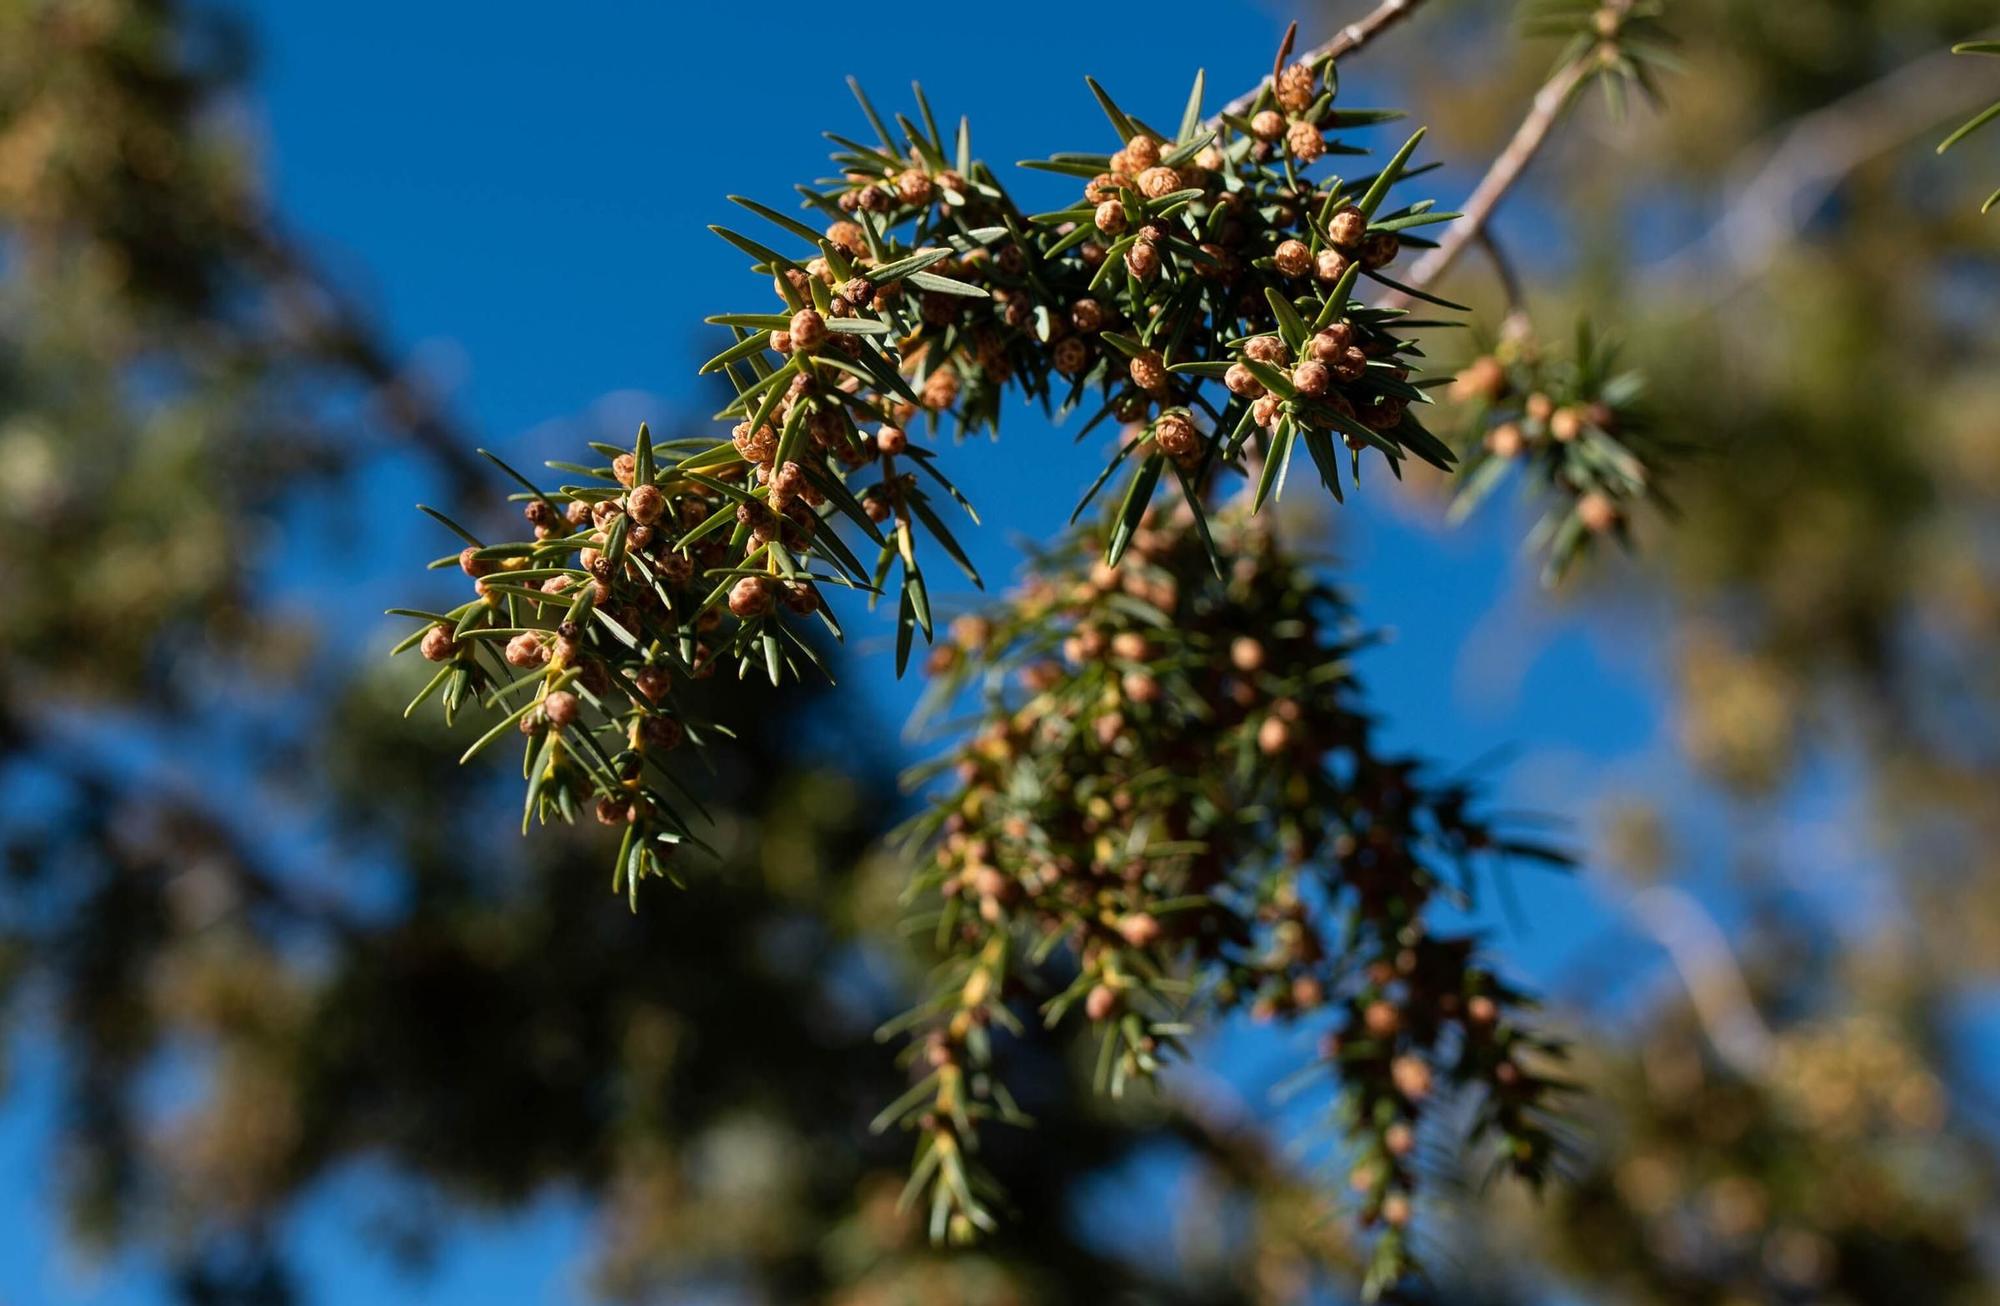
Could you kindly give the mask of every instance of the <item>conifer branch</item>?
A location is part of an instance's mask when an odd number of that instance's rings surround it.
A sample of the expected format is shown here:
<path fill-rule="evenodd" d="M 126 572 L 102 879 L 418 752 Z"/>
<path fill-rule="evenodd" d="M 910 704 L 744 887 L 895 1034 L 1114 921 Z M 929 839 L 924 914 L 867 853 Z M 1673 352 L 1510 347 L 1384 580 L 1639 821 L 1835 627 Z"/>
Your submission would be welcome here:
<path fill-rule="evenodd" d="M 1504 199 L 1543 148 L 1565 109 L 1590 78 L 1616 66 L 1618 29 L 1633 7 L 1634 0 L 1609 0 L 1597 14 L 1601 39 L 1566 61 L 1538 91 L 1520 124 L 1466 201 L 1461 217 L 1449 228 L 1437 247 L 1424 254 L 1409 270 L 1408 284 L 1422 291 L 1436 282 L 1483 232 Z M 1382 308 L 1407 308 L 1413 296 L 1396 290 L 1379 301 Z"/>
<path fill-rule="evenodd" d="M 1418 9 L 1425 0 L 1383 0 L 1370 14 L 1342 28 L 1330 39 L 1298 56 L 1300 63 L 1313 64 L 1328 58 L 1337 59 L 1356 52 Z M 1219 113 L 1208 121 L 1211 126 L 1219 125 L 1225 115 L 1241 116 L 1250 110 L 1270 83 L 1265 82 L 1225 104 Z M 1295 21 L 1289 28 L 1280 49 L 1273 76 L 1283 65 L 1296 36 L 1297 26 Z"/>

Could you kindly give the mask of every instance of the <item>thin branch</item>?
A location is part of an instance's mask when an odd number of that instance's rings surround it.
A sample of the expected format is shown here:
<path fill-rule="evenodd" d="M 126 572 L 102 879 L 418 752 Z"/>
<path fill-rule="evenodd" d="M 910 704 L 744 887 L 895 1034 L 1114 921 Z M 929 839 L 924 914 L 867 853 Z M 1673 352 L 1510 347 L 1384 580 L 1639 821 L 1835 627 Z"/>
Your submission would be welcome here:
<path fill-rule="evenodd" d="M 1501 151 L 1464 205 L 1461 217 L 1449 227 L 1444 238 L 1412 267 L 1405 281 L 1417 289 L 1428 289 L 1482 233 L 1505 196 L 1524 173 L 1546 141 L 1563 110 L 1596 67 L 1594 51 L 1567 64 L 1541 88 L 1507 146 Z M 1378 306 L 1388 308 L 1407 307 L 1411 297 L 1399 291 L 1383 297 Z"/>
<path fill-rule="evenodd" d="M 1465 204 L 1461 216 L 1449 229 L 1438 245 L 1417 261 L 1404 281 L 1418 290 L 1428 289 L 1485 230 L 1502 200 L 1531 164 L 1577 91 L 1602 67 L 1601 56 L 1611 45 L 1601 43 L 1591 46 L 1557 71 L 1538 91 L 1512 138 L 1493 162 Z M 1621 20 L 1632 10 L 1634 0 L 1606 0 L 1603 11 Z M 1382 298 L 1378 307 L 1405 308 L 1412 297 L 1397 290 Z"/>
<path fill-rule="evenodd" d="M 1300 62 L 1311 63 L 1327 57 L 1340 58 L 1357 51 L 1420 7 L 1424 0 L 1382 0 L 1372 12 L 1343 28 L 1322 44 L 1304 52 L 1299 57 Z M 1263 82 L 1226 104 L 1220 112 L 1209 119 L 1207 126 L 1219 126 L 1224 115 L 1241 116 L 1251 108 L 1270 82 Z M 1288 30 L 1280 49 L 1277 65 L 1281 70 L 1296 34 L 1297 24 L 1293 23 Z"/>
<path fill-rule="evenodd" d="M 1478 232 L 1477 241 L 1490 262 L 1501 285 L 1505 298 L 1506 312 L 1501 329 L 1504 339 L 1524 339 L 1532 335 L 1532 326 L 1526 303 L 1525 291 L 1514 265 L 1489 227 Z"/>
<path fill-rule="evenodd" d="M 1643 890 L 1625 903 L 1628 913 L 1664 948 L 1679 973 L 1690 1000 L 1712 1046 L 1739 1073 L 1749 1078 L 1760 1077 L 1770 1064 L 1774 1039 L 1756 1007 L 1748 984 L 1722 929 L 1698 900 L 1679 886 L 1661 885 Z"/>

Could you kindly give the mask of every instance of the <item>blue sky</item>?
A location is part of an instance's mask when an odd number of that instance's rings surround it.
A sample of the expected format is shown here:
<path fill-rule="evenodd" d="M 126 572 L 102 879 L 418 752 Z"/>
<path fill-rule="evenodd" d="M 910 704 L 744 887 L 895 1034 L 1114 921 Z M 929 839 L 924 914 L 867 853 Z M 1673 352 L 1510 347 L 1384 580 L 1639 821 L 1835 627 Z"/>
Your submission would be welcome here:
<path fill-rule="evenodd" d="M 1081 80 L 1088 71 L 1147 117 L 1171 118 L 1200 63 L 1219 102 L 1264 73 L 1284 22 L 1275 11 L 1157 0 L 1124 18 L 1020 7 L 930 6 L 870 24 L 826 20 L 820 7 L 602 3 L 571 6 L 355 0 L 339 5 L 242 0 L 260 51 L 252 107 L 276 210 L 448 393 L 464 423 L 519 466 L 567 455 L 581 438 L 628 439 L 641 417 L 660 429 L 702 421 L 709 407 L 691 374 L 715 345 L 703 315 L 762 304 L 769 291 L 705 225 L 742 218 L 723 198 L 732 191 L 775 203 L 825 170 L 821 129 L 855 131 L 859 120 L 842 78 L 857 73 L 887 107 L 920 75 L 941 113 L 972 112 L 975 149 L 997 165 L 1057 150 L 1102 148 L 1106 129 Z M 1503 509 L 1448 537 L 1424 524 L 1379 471 L 1358 504 L 1300 526 L 1341 557 L 1365 618 L 1395 635 L 1365 666 L 1395 742 L 1452 761 L 1516 750 L 1498 783 L 1505 803 L 1587 818 L 1608 792 L 1683 793 L 1689 784 L 1665 737 L 1658 613 L 1561 607 L 1538 594 L 1515 549 L 1523 524 Z M 361 1227 L 382 1186 L 356 1171 L 309 1202 L 290 1233 L 319 1303 L 572 1301 L 588 1217 L 563 1193 L 519 1218 L 463 1221 L 431 1274 L 408 1280 L 367 1248 Z M 51 1092 L 46 1052 L 19 1048 L 0 1126 L 0 1306 L 53 1302 L 144 1303 L 161 1300 L 143 1259 L 89 1269 L 59 1246 L 48 1207 Z M 988 523 L 964 536 L 990 585 L 1008 579 L 1016 540 L 1057 530 L 1100 456 L 1025 410 L 1010 414 L 1004 439 L 947 453 Z M 386 538 L 329 592 L 324 570 L 274 578 L 276 586 L 315 586 L 315 601 L 369 645 L 382 643 L 381 609 L 410 597 L 410 563 L 448 545 L 407 506 L 436 492 L 417 471 L 394 460 L 376 474 Z M 1608 928 L 1601 897 L 1587 885 L 1526 872 L 1520 884 L 1533 932 L 1500 936 L 1517 971 L 1547 983 Z M 886 630 L 856 614 L 846 684 L 869 700 L 886 735 L 897 735 L 915 688 L 889 676 Z M 1231 1034 L 1246 1100 L 1258 1103 L 1270 1042 Z M 1343 80 L 1348 101 L 1395 104 L 1398 95 L 1357 64 Z M 1032 206 L 1064 183 L 1021 173 L 1018 192 Z M 1469 175 L 1455 167 L 1435 179 L 1446 203 L 1463 195 Z M 317 550 L 337 546 L 326 524 L 294 523 Z"/>

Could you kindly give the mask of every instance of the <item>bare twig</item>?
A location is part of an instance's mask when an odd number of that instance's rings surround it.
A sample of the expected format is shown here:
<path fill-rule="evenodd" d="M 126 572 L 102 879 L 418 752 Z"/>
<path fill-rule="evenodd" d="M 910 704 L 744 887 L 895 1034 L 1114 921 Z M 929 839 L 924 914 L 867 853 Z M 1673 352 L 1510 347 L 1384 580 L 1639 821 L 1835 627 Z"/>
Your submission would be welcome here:
<path fill-rule="evenodd" d="M 1541 88 L 1507 146 L 1501 151 L 1466 202 L 1461 216 L 1451 225 L 1437 247 L 1427 252 L 1411 269 L 1405 280 L 1416 289 L 1428 289 L 1483 232 L 1498 206 L 1541 149 L 1568 102 L 1594 70 L 1593 56 L 1588 55 L 1567 64 Z M 1380 307 L 1405 308 L 1412 297 L 1395 290 L 1380 301 Z"/>
<path fill-rule="evenodd" d="M 1460 218 L 1448 229 L 1438 246 L 1419 259 L 1404 280 L 1418 290 L 1428 289 L 1485 230 L 1498 206 L 1540 151 L 1569 102 L 1592 75 L 1601 69 L 1600 58 L 1608 46 L 1598 43 L 1565 64 L 1542 86 L 1506 147 L 1497 156 L 1465 204 Z M 1635 0 L 1606 0 L 1602 10 L 1617 20 L 1626 17 Z M 1380 300 L 1380 307 L 1407 308 L 1412 296 L 1396 290 Z M 1518 308 L 1518 298 L 1509 306 Z"/>
<path fill-rule="evenodd" d="M 1773 1041 L 1724 932 L 1698 900 L 1679 886 L 1659 885 L 1640 892 L 1626 904 L 1629 913 L 1669 953 L 1712 1046 L 1743 1076 L 1756 1077 L 1769 1065 Z"/>
<path fill-rule="evenodd" d="M 1322 44 L 1300 54 L 1299 61 L 1310 63 L 1328 57 L 1339 58 L 1355 52 L 1416 10 L 1425 0 L 1382 0 L 1375 9 L 1361 19 L 1347 25 Z M 1209 119 L 1208 126 L 1219 126 L 1224 115 L 1242 115 L 1252 107 L 1269 82 L 1261 83 L 1227 103 L 1218 114 Z M 1278 69 L 1282 68 L 1296 35 L 1297 23 L 1288 29 L 1277 60 Z"/>
<path fill-rule="evenodd" d="M 1491 264 L 1502 287 L 1506 303 L 1506 314 L 1502 323 L 1502 337 L 1510 339 L 1524 339 L 1531 334 L 1531 321 L 1527 308 L 1524 288 L 1515 268 L 1490 228 L 1484 228 L 1477 234 L 1477 241 Z"/>

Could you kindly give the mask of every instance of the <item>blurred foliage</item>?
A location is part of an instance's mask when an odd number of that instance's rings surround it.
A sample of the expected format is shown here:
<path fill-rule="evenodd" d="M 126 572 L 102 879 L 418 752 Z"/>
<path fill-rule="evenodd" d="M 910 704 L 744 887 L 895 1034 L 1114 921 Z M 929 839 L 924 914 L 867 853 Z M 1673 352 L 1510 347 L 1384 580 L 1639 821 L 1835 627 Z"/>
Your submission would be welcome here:
<path fill-rule="evenodd" d="M 473 461 L 355 311 L 315 275 L 266 214 L 230 88 L 241 63 L 241 40 L 226 23 L 185 18 L 177 5 L 112 0 L 0 2 L 0 289 L 0 597 L 11 615 L 0 641 L 9 676 L 136 695 L 160 653 L 210 641 L 247 651 L 281 638 L 244 609 L 269 512 L 352 462 L 358 435 L 414 441 L 448 474 L 465 478 Z M 345 409 L 351 418 L 335 432 L 319 417 Z"/>
<path fill-rule="evenodd" d="M 449 764 L 462 743 L 399 718 L 413 682 L 353 666 L 266 598 L 274 526 L 302 502 L 358 511 L 350 473 L 413 446 L 466 513 L 470 447 L 264 210 L 234 91 L 241 38 L 164 0 L 0 0 L 0 590 L 1 978 L 10 1028 L 52 1035 L 60 1049 L 61 1183 L 81 1236 L 161 1249 L 189 1301 L 288 1301 L 286 1213 L 357 1166 L 385 1167 L 384 1243 L 420 1260 L 462 1207 L 507 1211 L 551 1190 L 580 1193 L 595 1213 L 598 1283 L 614 1293 L 850 1302 L 1298 1301 L 1353 1261 L 1325 1189 L 1248 1124 L 1180 1098 L 1108 1109 L 1088 1093 L 1088 1056 L 1037 1038 L 1010 1050 L 1010 1079 L 1038 1127 L 987 1152 L 1017 1209 L 980 1255 L 937 1256 L 896 1206 L 901 1148 L 867 1141 L 867 1119 L 903 1086 L 870 1030 L 920 991 L 888 926 L 900 877 L 872 857 L 889 760 L 854 756 L 859 725 L 810 697 L 703 702 L 744 736 L 698 784 L 715 811 L 716 872 L 634 917 L 606 896 L 600 846 L 553 837 L 520 847 L 506 778 Z M 1982 1302 L 1995 1297 L 1993 1069 L 1964 1028 L 2000 954 L 1999 407 L 1992 224 L 1976 215 L 1984 131 L 1939 162 L 1927 145 L 1991 97 L 1970 58 L 1962 85 L 1928 71 L 1902 122 L 1860 94 L 1992 23 L 1988 0 L 1677 0 L 1666 16 L 1682 42 L 1665 109 L 1608 127 L 1586 109 L 1525 183 L 1563 261 L 1516 249 L 1545 332 L 1588 310 L 1647 376 L 1650 430 L 1701 451 L 1674 471 L 1678 523 L 1635 513 L 1644 561 L 1580 568 L 1575 596 L 1654 596 L 1670 617 L 1679 740 L 1757 836 L 1718 872 L 1693 873 L 1671 811 L 1641 803 L 1620 821 L 1650 884 L 1727 923 L 1734 954 L 1695 953 L 1660 992 L 1589 983 L 1576 1023 L 1596 1102 L 1572 1176 L 1538 1207 L 1481 1199 L 1431 1231 L 1440 1302 Z M 1369 54 L 1410 68 L 1413 97 L 1453 158 L 1496 144 L 1546 70 L 1546 49 L 1495 67 L 1503 6 L 1438 7 Z M 1114 1256 L 1075 1219 L 1081 1205 L 1161 1154 L 1193 1163 L 1145 1257 Z M 1834 842 L 1869 869 L 1857 884 L 1782 831 L 1790 808 L 1839 776 Z M 799 762 L 816 731 L 844 754 L 838 771 Z M 196 788 L 153 759 L 199 757 L 213 781 Z M 1469 259 L 1445 291 L 1468 297 L 1487 273 Z M 1623 978 L 1640 954 L 1623 932 L 1611 942 Z"/>
<path fill-rule="evenodd" d="M 1647 1302 L 1992 1300 L 1995 1136 L 1986 1103 L 1995 1070 L 1978 1055 L 1963 1014 L 1988 991 L 2000 902 L 2000 551 L 2000 335 L 1992 309 L 2000 278 L 1966 178 L 1925 149 L 1938 125 L 1982 103 L 1977 62 L 1941 52 L 1994 20 L 1990 5 L 1933 0 L 1767 5 L 1744 0 L 1680 0 L 1671 10 L 1681 49 L 1666 107 L 1555 151 L 1532 181 L 1533 201 L 1569 242 L 1568 276 L 1518 249 L 1529 311 L 1552 326 L 1576 311 L 1617 327 L 1627 363 L 1645 372 L 1657 433 L 1692 452 L 1674 471 L 1675 517 L 1636 516 L 1645 562 L 1591 573 L 1575 597 L 1642 594 L 1663 598 L 1677 687 L 1675 730 L 1692 764 L 1737 808 L 1740 843 L 1722 874 L 1696 871 L 1689 851 L 1649 838 L 1640 862 L 1694 889 L 1636 889 L 1635 909 L 1676 893 L 1681 917 L 1730 922 L 1727 946 L 1681 957 L 1665 999 L 1618 990 L 1589 1004 L 1630 1042 L 1578 1031 L 1601 1065 L 1582 1075 L 1605 1093 L 1594 1156 L 1549 1210 L 1503 1226 L 1547 1255 L 1506 1300 L 1543 1300 L 1549 1283 L 1589 1284 L 1592 1300 Z M 1760 1054 L 1724 1056 L 1733 1034 L 1715 1026 L 1717 993 L 1741 989 L 1729 1022 L 1764 1031 Z M 1456 97 L 1442 129 L 1478 140 L 1496 115 L 1491 98 Z M 1672 829 L 1677 809 L 1648 803 L 1619 817 L 1623 831 Z M 1472 264 L 1447 289 L 1463 298 L 1492 272 Z M 1815 840 L 1791 822 L 1832 802 Z M 1675 933 L 1640 909 L 1633 922 L 1666 943 Z M 1813 850 L 1836 848 L 1852 865 L 1826 866 Z M 1627 1002 L 1654 1013 L 1635 1027 Z"/>
<path fill-rule="evenodd" d="M 1941 155 L 1973 133 L 2000 117 L 2000 100 L 1982 110 L 1951 133 L 1937 148 Z M 1953 53 L 1989 56 L 2000 56 L 2000 42 L 1995 41 L 1964 42 L 1953 47 Z M 2000 203 L 2000 190 L 1997 190 L 1982 203 L 1981 212 L 1987 212 Z"/>
<path fill-rule="evenodd" d="M 932 936 L 941 956 L 929 997 L 908 1016 L 920 1082 L 877 1121 L 898 1121 L 920 1137 L 912 1183 L 927 1185 L 936 1228 L 981 1221 L 979 1153 L 987 1119 L 1015 1124 L 1018 1114 L 992 1044 L 1030 1010 L 1049 1027 L 1088 1021 L 1098 1041 L 1097 1081 L 1114 1096 L 1156 1079 L 1182 1057 L 1201 1064 L 1198 1036 L 1231 1011 L 1320 1029 L 1320 1053 L 1290 1078 L 1324 1096 L 1350 1152 L 1349 1182 L 1363 1227 L 1372 1229 L 1366 1295 L 1406 1281 L 1416 1269 L 1409 1230 L 1421 1192 L 1419 1134 L 1446 1132 L 1445 1149 L 1477 1142 L 1496 1168 L 1539 1186 L 1556 1158 L 1568 1084 L 1562 1044 L 1538 1034 L 1526 998 L 1494 974 L 1477 938 L 1440 929 L 1441 906 L 1462 909 L 1517 862 L 1569 865 L 1566 855 L 1487 815 L 1477 788 L 1382 747 L 1351 661 L 1366 644 L 1343 597 L 1243 501 L 1197 518 L 1191 507 L 1156 508 L 1142 518 L 1121 568 L 1104 565 L 1100 530 L 1076 531 L 1042 554 L 1009 600 L 953 624 L 953 644 L 932 650 L 930 699 L 947 704 L 979 684 L 982 709 L 919 774 L 953 778 L 906 834 L 916 858 L 913 926 Z M 1443 1098 L 1466 1129 L 1428 1129 Z M 1051 957 L 1064 968 L 1054 984 L 1040 984 L 1035 963 Z"/>

